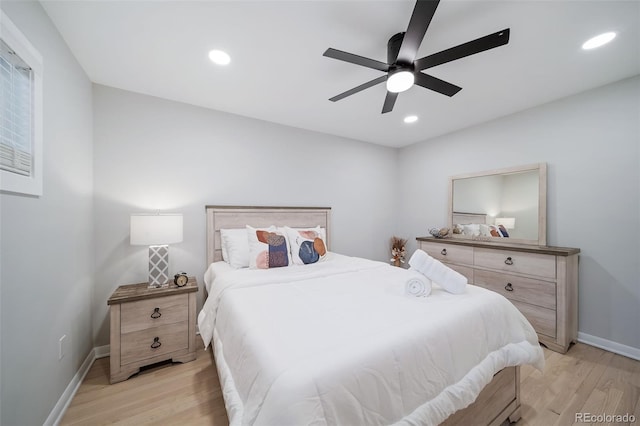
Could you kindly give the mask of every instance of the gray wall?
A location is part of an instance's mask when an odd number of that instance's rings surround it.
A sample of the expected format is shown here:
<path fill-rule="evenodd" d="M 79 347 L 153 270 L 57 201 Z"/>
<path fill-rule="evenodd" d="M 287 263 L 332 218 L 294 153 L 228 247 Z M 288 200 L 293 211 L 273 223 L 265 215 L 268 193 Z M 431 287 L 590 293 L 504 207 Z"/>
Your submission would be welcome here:
<path fill-rule="evenodd" d="M 197 276 L 201 284 L 205 265 L 205 205 L 279 205 L 332 207 L 332 251 L 382 260 L 388 259 L 388 242 L 395 224 L 395 202 L 396 150 L 351 140 L 274 124 L 101 86 L 94 85 L 94 166 L 96 285 L 93 303 L 95 346 L 109 344 L 107 299 L 118 285 L 146 281 L 148 248 L 129 245 L 129 218 L 131 213 L 159 210 L 184 213 L 184 242 L 170 246 L 170 272 L 184 270 Z"/>
<path fill-rule="evenodd" d="M 548 245 L 581 247 L 579 271 L 579 331 L 584 333 L 640 349 L 640 289 L 638 278 L 640 271 L 640 152 L 640 77 L 635 77 L 481 125 L 401 149 L 398 164 L 402 173 L 400 209 L 403 213 L 398 225 L 398 233 L 410 238 L 427 234 L 430 227 L 447 225 L 448 180 L 451 175 L 543 162 L 548 164 Z M 415 240 L 411 240 L 410 253 L 415 249 Z"/>
<path fill-rule="evenodd" d="M 92 136 L 92 91 L 91 84 L 38 2 L 4 2 L 0 3 L 2 9 L 44 57 L 44 193 L 40 198 L 5 194 L 0 195 L 1 250 L 0 273 L 1 316 L 0 421 L 2 425 L 37 425 L 43 423 L 93 346 L 91 320 L 93 279 Z M 58 339 L 63 335 L 67 336 L 65 357 L 58 362 Z"/>

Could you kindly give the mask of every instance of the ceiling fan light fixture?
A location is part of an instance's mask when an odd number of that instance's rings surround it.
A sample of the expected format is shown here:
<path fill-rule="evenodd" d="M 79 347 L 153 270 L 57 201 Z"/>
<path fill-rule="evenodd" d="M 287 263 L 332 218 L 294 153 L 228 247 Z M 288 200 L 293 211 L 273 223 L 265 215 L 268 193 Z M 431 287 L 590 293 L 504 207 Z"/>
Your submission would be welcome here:
<path fill-rule="evenodd" d="M 374 86 L 386 82 L 386 93 L 381 115 L 392 111 L 400 92 L 406 91 L 414 85 L 451 97 L 458 93 L 462 88 L 421 71 L 505 45 L 509 42 L 510 28 L 505 29 L 429 55 L 418 59 L 418 54 L 425 35 L 439 4 L 440 0 L 417 0 L 406 31 L 394 34 L 387 42 L 387 61 L 384 62 L 328 47 L 323 56 L 386 73 L 383 75 L 330 98 L 329 101 L 335 102 Z"/>
<path fill-rule="evenodd" d="M 407 90 L 413 86 L 415 79 L 414 74 L 410 71 L 405 70 L 401 70 L 394 73 L 390 73 L 386 82 L 386 86 L 388 91 L 394 93 L 399 93 Z"/>
<path fill-rule="evenodd" d="M 226 65 L 230 63 L 230 57 L 226 52 L 219 50 L 211 50 L 208 55 L 210 60 L 214 63 L 218 65 Z"/>
<path fill-rule="evenodd" d="M 588 40 L 582 45 L 582 49 L 587 50 L 594 49 L 598 47 L 602 46 L 608 43 L 613 40 L 616 36 L 616 32 L 607 32 L 594 37 L 593 37 Z"/>

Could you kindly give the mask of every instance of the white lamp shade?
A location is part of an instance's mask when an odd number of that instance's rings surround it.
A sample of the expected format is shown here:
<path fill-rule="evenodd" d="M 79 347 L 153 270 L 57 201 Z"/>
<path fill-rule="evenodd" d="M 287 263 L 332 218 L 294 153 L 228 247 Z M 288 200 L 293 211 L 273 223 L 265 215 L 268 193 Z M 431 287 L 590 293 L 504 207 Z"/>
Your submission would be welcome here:
<path fill-rule="evenodd" d="M 183 238 L 183 218 L 182 214 L 132 214 L 130 221 L 130 245 L 164 245 L 182 242 Z"/>
<path fill-rule="evenodd" d="M 503 225 L 505 229 L 514 229 L 515 225 L 515 218 L 496 218 L 495 220 L 495 224 L 496 226 L 501 225 Z"/>

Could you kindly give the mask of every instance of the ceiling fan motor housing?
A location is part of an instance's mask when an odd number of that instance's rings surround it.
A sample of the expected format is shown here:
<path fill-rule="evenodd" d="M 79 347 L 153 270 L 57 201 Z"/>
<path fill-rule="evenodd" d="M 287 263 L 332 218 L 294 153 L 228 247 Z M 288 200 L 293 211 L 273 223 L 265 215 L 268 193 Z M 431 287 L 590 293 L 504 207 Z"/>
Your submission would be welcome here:
<path fill-rule="evenodd" d="M 389 40 L 387 46 L 387 62 L 390 66 L 394 65 L 397 59 L 398 54 L 401 47 L 405 32 L 401 32 L 392 36 Z"/>

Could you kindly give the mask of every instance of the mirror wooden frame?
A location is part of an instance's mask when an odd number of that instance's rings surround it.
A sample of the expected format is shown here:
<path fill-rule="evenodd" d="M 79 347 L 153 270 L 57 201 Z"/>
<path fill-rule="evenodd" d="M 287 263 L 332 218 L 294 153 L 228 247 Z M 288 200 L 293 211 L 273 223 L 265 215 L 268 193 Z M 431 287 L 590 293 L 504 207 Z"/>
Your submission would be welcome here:
<path fill-rule="evenodd" d="M 546 220 L 547 188 L 547 168 L 546 163 L 538 163 L 529 165 L 464 174 L 450 177 L 449 182 L 449 196 L 448 225 L 451 237 L 457 239 L 476 240 L 485 241 L 498 244 L 526 244 L 531 245 L 546 246 Z M 538 171 L 538 240 L 490 237 L 461 235 L 462 234 L 453 234 L 453 197 L 454 181 L 459 179 L 517 173 L 529 171 Z"/>

